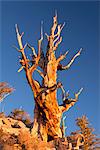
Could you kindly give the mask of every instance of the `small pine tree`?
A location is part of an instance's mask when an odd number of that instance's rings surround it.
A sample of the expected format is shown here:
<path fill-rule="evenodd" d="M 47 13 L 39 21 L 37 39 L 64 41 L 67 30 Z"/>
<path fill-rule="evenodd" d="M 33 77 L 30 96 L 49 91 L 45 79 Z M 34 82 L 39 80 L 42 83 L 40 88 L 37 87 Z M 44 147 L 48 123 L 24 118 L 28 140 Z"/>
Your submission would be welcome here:
<path fill-rule="evenodd" d="M 100 144 L 100 139 L 95 136 L 97 135 L 93 134 L 94 129 L 89 126 L 89 124 L 88 120 L 86 116 L 82 116 L 81 118 L 77 118 L 76 123 L 78 125 L 80 129 L 81 134 L 83 134 L 84 138 L 84 145 L 82 147 L 83 150 L 91 150 L 96 149 L 98 144 Z"/>

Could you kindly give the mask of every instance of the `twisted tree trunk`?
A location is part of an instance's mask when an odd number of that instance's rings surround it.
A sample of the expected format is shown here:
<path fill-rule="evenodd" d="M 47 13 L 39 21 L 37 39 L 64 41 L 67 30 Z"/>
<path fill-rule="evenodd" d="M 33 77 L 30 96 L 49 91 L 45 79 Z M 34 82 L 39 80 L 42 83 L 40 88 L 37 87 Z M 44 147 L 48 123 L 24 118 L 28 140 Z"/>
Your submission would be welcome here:
<path fill-rule="evenodd" d="M 80 91 L 76 94 L 74 99 L 69 99 L 68 97 L 68 93 L 66 96 L 62 85 L 59 81 L 57 84 L 57 71 L 62 70 L 68 69 L 74 61 L 76 57 L 80 55 L 81 50 L 72 58 L 68 65 L 64 66 L 61 65 L 60 62 L 62 60 L 67 56 L 68 51 L 63 55 L 56 59 L 55 52 L 58 46 L 61 42 L 62 41 L 62 37 L 60 35 L 64 25 L 58 25 L 57 20 L 57 14 L 53 19 L 53 27 L 52 25 L 50 36 L 46 34 L 48 42 L 46 55 L 44 57 L 44 54 L 42 50 L 42 42 L 43 38 L 42 31 L 41 29 L 41 37 L 39 41 L 38 39 L 38 54 L 36 54 L 35 49 L 28 44 L 27 43 L 24 47 L 22 41 L 23 32 L 21 35 L 18 30 L 18 26 L 16 24 L 16 28 L 17 38 L 20 50 L 17 50 L 21 53 L 22 57 L 20 61 L 21 65 L 22 65 L 20 69 L 17 71 L 20 72 L 23 68 L 25 71 L 27 80 L 33 92 L 34 96 L 35 103 L 34 116 L 34 122 L 33 126 L 32 133 L 35 137 L 40 138 L 45 141 L 56 138 L 61 137 L 62 137 L 62 133 L 60 125 L 63 112 L 67 110 L 72 106 L 75 104 L 78 99 L 78 95 L 79 95 L 81 91 Z M 56 93 L 58 88 L 61 88 L 63 93 L 62 104 L 60 107 L 58 104 L 57 97 Z M 41 76 L 43 79 L 41 84 L 37 81 L 33 79 L 33 75 L 34 71 L 38 71 L 38 72 Z M 32 58 L 28 59 L 24 51 L 28 46 L 32 51 Z M 37 67 L 41 67 L 42 71 L 38 70 Z M 56 29 L 57 27 L 57 31 L 56 33 Z"/>

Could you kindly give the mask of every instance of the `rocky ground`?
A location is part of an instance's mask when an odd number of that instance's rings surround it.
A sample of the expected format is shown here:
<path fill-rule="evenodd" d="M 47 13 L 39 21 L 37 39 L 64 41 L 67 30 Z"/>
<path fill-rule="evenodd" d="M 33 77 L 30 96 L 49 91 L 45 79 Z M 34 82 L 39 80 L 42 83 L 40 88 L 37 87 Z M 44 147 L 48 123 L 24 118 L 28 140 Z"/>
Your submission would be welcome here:
<path fill-rule="evenodd" d="M 39 138 L 37 139 L 32 135 L 31 134 L 31 128 L 26 126 L 23 122 L 16 119 L 14 119 L 10 117 L 6 117 L 2 114 L 0 114 L 0 150 L 79 150 L 83 149 L 80 147 L 84 144 L 84 140 L 81 135 L 82 134 L 75 134 L 72 136 L 61 138 L 56 139 L 48 142 L 41 141 Z M 98 149 L 100 149 L 99 147 Z"/>
<path fill-rule="evenodd" d="M 36 139 L 31 135 L 30 128 L 26 127 L 26 126 L 22 121 L 16 120 L 10 117 L 7 117 L 4 116 L 0 117 L 0 150 L 9 150 L 7 149 L 12 150 L 55 150 L 57 149 L 62 150 L 66 149 L 67 145 L 67 141 L 64 140 L 66 139 L 59 139 L 48 142 L 44 142 L 39 140 L 40 139 Z"/>

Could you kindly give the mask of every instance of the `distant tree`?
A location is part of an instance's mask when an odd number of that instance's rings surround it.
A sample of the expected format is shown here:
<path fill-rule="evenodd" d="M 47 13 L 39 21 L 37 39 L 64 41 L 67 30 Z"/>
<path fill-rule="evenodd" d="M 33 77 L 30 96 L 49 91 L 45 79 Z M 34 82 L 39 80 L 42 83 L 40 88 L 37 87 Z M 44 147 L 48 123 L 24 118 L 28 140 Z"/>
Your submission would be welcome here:
<path fill-rule="evenodd" d="M 38 138 L 39 138 L 40 136 L 41 140 L 46 141 L 52 139 L 59 138 L 57 137 L 62 137 L 61 127 L 60 126 L 62 115 L 65 111 L 68 111 L 70 107 L 71 107 L 78 101 L 78 97 L 82 90 L 82 88 L 79 92 L 75 93 L 75 98 L 69 98 L 69 94 L 65 92 L 63 86 L 61 82 L 57 82 L 57 75 L 58 71 L 66 70 L 70 68 L 70 67 L 74 61 L 81 53 L 82 49 L 81 48 L 66 66 L 62 66 L 61 62 L 66 56 L 68 53 L 68 51 L 64 54 L 60 56 L 57 58 L 55 53 L 59 45 L 62 41 L 61 32 L 65 24 L 61 25 L 62 24 L 58 24 L 57 18 L 57 14 L 56 14 L 53 19 L 53 24 L 51 28 L 50 35 L 46 34 L 47 40 L 48 41 L 46 54 L 44 54 L 42 44 L 43 38 L 42 27 L 41 30 L 41 36 L 39 40 L 38 41 L 38 54 L 36 54 L 34 47 L 27 43 L 23 46 L 22 36 L 23 38 L 24 33 L 19 34 L 19 30 L 17 24 L 16 27 L 17 40 L 18 42 L 19 48 L 16 48 L 21 55 L 21 57 L 19 61 L 21 65 L 21 68 L 17 71 L 19 72 L 23 69 L 24 69 L 28 83 L 29 84 L 34 95 L 35 104 L 34 115 L 34 122 L 32 132 L 33 135 Z M 58 87 L 62 89 L 62 104 L 60 105 L 58 104 L 57 95 L 57 91 Z M 42 78 L 42 83 L 38 81 L 33 78 L 33 74 L 36 70 Z M 31 56 L 26 55 L 26 48 L 29 52 L 29 47 L 31 51 Z"/>
<path fill-rule="evenodd" d="M 10 87 L 9 86 L 7 82 L 0 82 L 0 102 L 2 102 L 6 96 L 7 96 L 12 93 L 14 89 Z"/>
<path fill-rule="evenodd" d="M 82 147 L 82 150 L 91 150 L 95 149 L 95 150 L 99 147 L 96 145 L 100 144 L 100 138 L 96 138 L 98 137 L 93 133 L 94 129 L 90 127 L 88 120 L 86 116 L 82 116 L 81 118 L 77 118 L 76 123 L 80 129 L 80 133 L 83 135 L 84 139 L 84 143 Z"/>

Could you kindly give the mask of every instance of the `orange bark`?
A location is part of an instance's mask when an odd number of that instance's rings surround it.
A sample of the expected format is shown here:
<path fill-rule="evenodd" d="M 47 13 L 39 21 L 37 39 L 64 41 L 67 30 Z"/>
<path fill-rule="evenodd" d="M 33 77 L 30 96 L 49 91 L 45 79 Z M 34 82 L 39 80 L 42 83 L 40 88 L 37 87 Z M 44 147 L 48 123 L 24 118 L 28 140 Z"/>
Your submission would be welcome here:
<path fill-rule="evenodd" d="M 33 57 L 32 60 L 28 60 L 24 51 L 24 50 L 27 46 L 27 44 L 24 47 L 22 43 L 22 38 L 23 34 L 20 35 L 18 30 L 18 26 L 16 24 L 16 28 L 17 38 L 20 50 L 18 51 L 21 53 L 22 57 L 20 61 L 22 68 L 20 68 L 25 70 L 27 80 L 33 92 L 34 96 L 35 103 L 34 116 L 34 122 L 33 126 L 32 133 L 35 137 L 40 138 L 44 141 L 60 137 L 62 137 L 62 133 L 60 125 L 61 121 L 62 113 L 67 110 L 76 103 L 77 99 L 78 99 L 78 95 L 76 95 L 74 100 L 70 99 L 71 101 L 68 103 L 64 103 L 69 99 L 66 99 L 60 107 L 58 104 L 57 97 L 56 92 L 57 94 L 57 88 L 59 88 L 63 85 L 58 84 L 57 81 L 57 76 L 58 66 L 60 66 L 60 70 L 68 69 L 74 61 L 76 57 L 80 55 L 80 51 L 74 56 L 68 65 L 64 67 L 60 65 L 60 61 L 64 59 L 68 52 L 67 52 L 63 55 L 62 55 L 57 59 L 55 55 L 55 51 L 61 42 L 62 41 L 62 37 L 60 37 L 61 31 L 64 25 L 58 25 L 57 20 L 57 14 L 53 19 L 53 27 L 52 25 L 50 36 L 47 35 L 48 44 L 47 47 L 47 52 L 45 56 L 41 55 L 43 54 L 41 46 L 43 38 L 43 37 L 41 32 L 41 38 L 38 42 L 38 54 L 35 53 L 35 49 L 29 45 L 28 46 L 28 47 L 32 49 L 33 53 Z M 39 81 L 34 80 L 33 78 L 33 74 L 35 70 L 37 70 L 38 65 L 42 69 L 42 73 L 39 69 L 38 71 L 42 77 L 43 78 L 42 83 L 42 85 L 40 85 Z M 56 34 L 55 32 L 57 27 L 58 30 Z"/>

